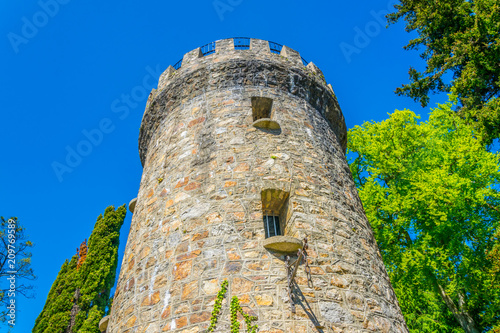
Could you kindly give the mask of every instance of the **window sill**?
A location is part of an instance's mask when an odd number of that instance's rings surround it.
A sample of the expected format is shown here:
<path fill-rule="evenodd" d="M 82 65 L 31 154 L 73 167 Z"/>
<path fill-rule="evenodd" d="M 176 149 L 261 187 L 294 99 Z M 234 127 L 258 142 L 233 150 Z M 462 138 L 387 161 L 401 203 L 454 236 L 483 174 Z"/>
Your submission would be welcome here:
<path fill-rule="evenodd" d="M 262 118 L 257 120 L 251 125 L 253 126 L 260 129 L 277 130 L 281 129 L 281 128 L 278 122 L 275 121 L 268 118 Z"/>
<path fill-rule="evenodd" d="M 295 253 L 303 247 L 303 242 L 298 239 L 293 237 L 287 236 L 275 236 L 267 238 L 263 241 L 263 246 L 268 250 L 284 253 Z"/>

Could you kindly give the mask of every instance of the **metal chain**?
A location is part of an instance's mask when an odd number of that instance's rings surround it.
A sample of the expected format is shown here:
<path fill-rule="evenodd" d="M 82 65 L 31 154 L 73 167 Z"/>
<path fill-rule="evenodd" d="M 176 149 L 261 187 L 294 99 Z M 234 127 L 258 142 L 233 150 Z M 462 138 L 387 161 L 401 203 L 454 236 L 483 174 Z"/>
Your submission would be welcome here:
<path fill-rule="evenodd" d="M 311 270 L 308 262 L 308 258 L 307 251 L 308 247 L 307 238 L 305 238 L 304 241 L 303 251 L 305 266 L 305 270 L 308 282 L 308 286 L 312 288 L 313 286 L 313 284 L 311 274 Z"/>
<path fill-rule="evenodd" d="M 307 238 L 304 238 L 303 244 L 303 248 L 298 250 L 297 253 L 298 258 L 292 263 L 290 263 L 290 256 L 287 255 L 285 258 L 286 269 L 287 273 L 287 289 L 292 313 L 296 313 L 295 304 L 293 300 L 292 291 L 292 282 L 294 279 L 298 268 L 302 260 L 304 260 L 305 266 L 305 270 L 307 278 L 308 287 L 313 288 L 313 284 L 311 274 L 311 270 L 309 266 L 308 259 L 307 251 L 308 247 Z"/>

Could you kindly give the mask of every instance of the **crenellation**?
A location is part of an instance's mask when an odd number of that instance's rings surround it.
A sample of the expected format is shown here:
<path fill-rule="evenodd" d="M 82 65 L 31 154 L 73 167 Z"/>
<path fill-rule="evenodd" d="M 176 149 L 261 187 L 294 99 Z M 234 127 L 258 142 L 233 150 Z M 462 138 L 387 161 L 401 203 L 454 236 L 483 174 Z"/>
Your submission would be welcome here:
<path fill-rule="evenodd" d="M 197 48 L 185 54 L 184 54 L 183 58 L 182 63 L 183 66 L 188 65 L 198 59 L 203 57 L 203 52 L 202 54 L 201 48 Z"/>
<path fill-rule="evenodd" d="M 331 84 L 328 84 L 327 86 L 331 92 L 335 95 L 333 88 Z"/>
<path fill-rule="evenodd" d="M 284 57 L 294 65 L 303 66 L 303 64 L 301 56 L 299 52 L 290 48 L 289 47 L 284 45 L 282 48 L 280 55 Z"/>
<path fill-rule="evenodd" d="M 176 71 L 173 66 L 170 65 L 160 76 L 157 89 L 160 90 L 164 89 L 167 85 L 169 81 L 172 77 Z"/>
<path fill-rule="evenodd" d="M 324 77 L 323 73 L 313 62 L 309 62 L 306 68 L 316 75 L 319 75 L 324 81 Z"/>
<path fill-rule="evenodd" d="M 216 54 L 219 55 L 223 55 L 230 54 L 234 53 L 235 50 L 234 45 L 234 41 L 231 37 L 230 39 L 225 39 L 216 41 Z"/>
<path fill-rule="evenodd" d="M 257 39 L 253 39 L 252 37 L 250 44 L 250 50 L 258 54 L 270 55 L 271 53 L 268 41 Z"/>

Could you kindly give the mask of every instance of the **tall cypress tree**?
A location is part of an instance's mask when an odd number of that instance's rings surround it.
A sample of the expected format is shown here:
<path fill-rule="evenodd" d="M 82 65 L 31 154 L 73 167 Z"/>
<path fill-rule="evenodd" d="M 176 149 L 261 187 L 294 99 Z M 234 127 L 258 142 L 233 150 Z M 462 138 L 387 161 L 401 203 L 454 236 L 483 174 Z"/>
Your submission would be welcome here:
<path fill-rule="evenodd" d="M 76 288 L 75 283 L 75 276 L 77 260 L 77 256 L 73 256 L 71 261 L 66 260 L 62 266 L 58 275 L 49 292 L 44 308 L 36 320 L 34 328 L 32 332 L 36 333 L 49 332 L 66 332 L 70 318 L 70 312 L 73 305 L 72 298 Z"/>
<path fill-rule="evenodd" d="M 124 205 L 115 210 L 113 206 L 106 208 L 104 216 L 100 215 L 97 219 L 94 229 L 87 243 L 83 242 L 78 251 L 78 255 L 73 256 L 70 262 L 65 261 L 49 293 L 45 306 L 36 321 L 32 333 L 99 333 L 98 324 L 110 306 L 110 290 L 114 284 L 118 259 L 119 233 L 126 214 L 126 209 Z"/>

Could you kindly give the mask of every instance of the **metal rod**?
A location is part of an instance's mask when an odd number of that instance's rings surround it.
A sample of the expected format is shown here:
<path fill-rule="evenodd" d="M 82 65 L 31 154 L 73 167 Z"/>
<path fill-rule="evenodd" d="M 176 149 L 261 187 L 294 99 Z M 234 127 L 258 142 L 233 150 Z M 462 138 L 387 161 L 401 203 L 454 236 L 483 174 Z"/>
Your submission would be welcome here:
<path fill-rule="evenodd" d="M 271 237 L 270 232 L 269 220 L 269 216 L 267 214 L 266 216 L 266 225 L 267 237 Z"/>
<path fill-rule="evenodd" d="M 291 266 L 289 264 L 290 260 L 290 256 L 286 256 L 286 260 L 287 276 L 287 280 L 288 294 L 292 313 L 296 313 L 295 305 L 292 298 L 292 294 L 291 291 L 292 287 L 291 282 L 293 279 L 290 274 L 291 273 L 290 270 Z"/>
<path fill-rule="evenodd" d="M 294 264 L 294 267 L 293 272 L 291 277 L 292 281 L 294 279 L 297 272 L 297 270 L 300 264 L 301 260 L 303 256 L 304 255 L 302 250 L 300 248 L 298 251 L 298 258 Z"/>
<path fill-rule="evenodd" d="M 275 216 L 273 216 L 273 220 L 274 226 L 275 236 L 278 235 L 279 235 L 277 227 L 277 217 Z"/>

